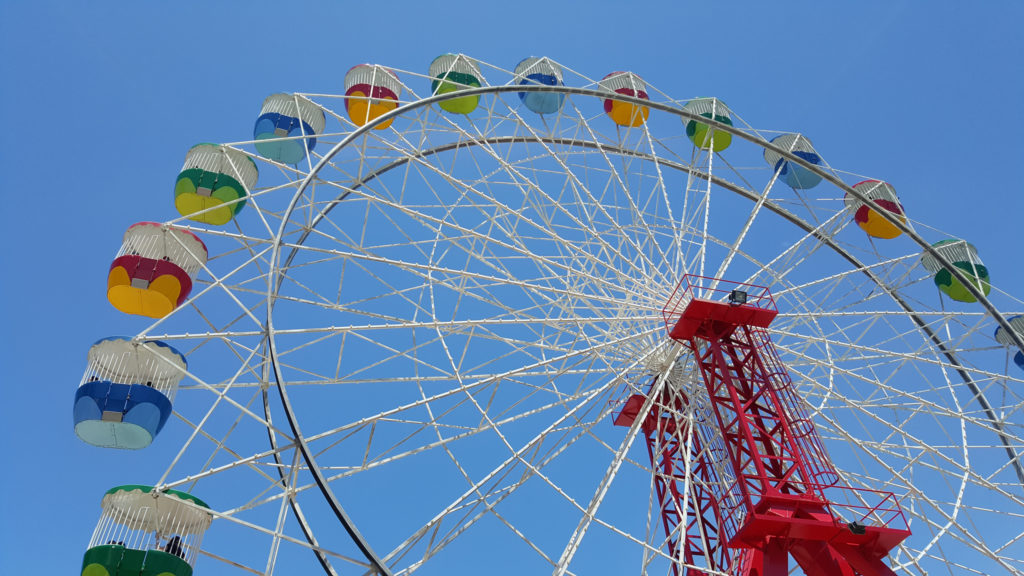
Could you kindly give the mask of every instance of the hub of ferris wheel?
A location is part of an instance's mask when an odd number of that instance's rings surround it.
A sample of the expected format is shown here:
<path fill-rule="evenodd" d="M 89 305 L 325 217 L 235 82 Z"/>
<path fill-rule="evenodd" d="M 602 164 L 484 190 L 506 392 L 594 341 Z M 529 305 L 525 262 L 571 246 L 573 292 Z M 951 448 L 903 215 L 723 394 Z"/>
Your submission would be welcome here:
<path fill-rule="evenodd" d="M 747 576 L 787 576 L 791 557 L 807 576 L 895 575 L 883 559 L 911 533 L 894 493 L 844 487 L 766 331 L 778 312 L 768 288 L 688 275 L 682 280 L 663 310 L 668 337 L 689 349 L 699 376 L 695 391 L 672 381 L 660 387 L 656 375 L 647 395 L 635 394 L 627 399 L 614 424 L 630 427 L 640 419 L 655 477 L 658 504 L 671 556 L 683 562 L 673 562 L 673 574 L 680 576 L 683 564 L 690 566 L 687 576 L 704 576 L 700 563 L 712 570 Z"/>

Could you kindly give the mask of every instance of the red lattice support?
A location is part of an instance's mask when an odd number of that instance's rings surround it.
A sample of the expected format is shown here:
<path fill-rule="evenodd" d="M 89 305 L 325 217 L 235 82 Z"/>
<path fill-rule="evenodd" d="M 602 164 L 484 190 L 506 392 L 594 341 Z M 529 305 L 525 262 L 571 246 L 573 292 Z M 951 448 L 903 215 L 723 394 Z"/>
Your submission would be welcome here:
<path fill-rule="evenodd" d="M 663 310 L 668 336 L 690 347 L 708 394 L 706 415 L 694 420 L 690 502 L 686 520 L 681 517 L 682 497 L 677 483 L 685 482 L 684 457 L 674 420 L 668 421 L 657 411 L 639 415 L 646 396 L 632 396 L 615 423 L 629 425 L 642 416 L 652 464 L 659 472 L 655 480 L 670 550 L 675 554 L 679 544 L 671 537 L 685 521 L 683 558 L 687 563 L 702 555 L 709 565 L 735 575 L 787 576 L 791 556 L 808 576 L 894 575 L 882 559 L 910 533 L 901 509 L 892 493 L 837 486 L 838 475 L 766 331 L 778 311 L 768 288 L 685 275 Z M 688 400 L 683 392 L 667 390 L 654 404 L 681 414 Z M 717 472 L 709 450 L 717 444 L 732 470 L 728 478 Z"/>
<path fill-rule="evenodd" d="M 751 550 L 729 549 L 721 536 L 721 524 L 729 519 L 728 510 L 723 510 L 717 488 L 727 483 L 728 479 L 722 479 L 715 465 L 716 457 L 723 458 L 725 449 L 720 439 L 707 438 L 708 426 L 696 427 L 690 440 L 689 498 L 683 498 L 687 482 L 685 454 L 688 431 L 682 416 L 687 407 L 687 398 L 682 392 L 665 387 L 660 398 L 642 418 L 640 427 L 645 436 L 649 457 L 655 469 L 655 488 L 669 556 L 692 566 L 702 565 L 714 570 L 729 571 L 734 574 L 746 574 L 751 564 Z M 615 420 L 616 425 L 628 427 L 639 417 L 646 395 L 634 394 L 628 398 Z M 693 568 L 684 571 L 678 562 L 672 564 L 674 576 L 707 576 L 705 571 Z M 686 519 L 686 530 L 680 530 L 680 524 Z M 682 509 L 686 500 L 686 514 Z"/>

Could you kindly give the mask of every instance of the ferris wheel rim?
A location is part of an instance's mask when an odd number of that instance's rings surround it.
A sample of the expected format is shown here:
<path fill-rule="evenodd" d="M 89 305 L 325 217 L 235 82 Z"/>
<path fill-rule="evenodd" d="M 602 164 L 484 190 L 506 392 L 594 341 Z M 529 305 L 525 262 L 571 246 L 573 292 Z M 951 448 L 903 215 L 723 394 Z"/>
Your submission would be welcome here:
<path fill-rule="evenodd" d="M 691 120 L 697 120 L 770 150 L 816 174 L 848 194 L 866 203 L 868 198 L 824 169 L 767 141 L 755 137 L 736 127 L 670 105 L 639 98 L 587 89 L 561 86 L 486 86 L 423 98 L 390 111 L 354 130 L 324 154 L 299 185 L 283 217 L 274 240 L 272 266 L 274 277 L 268 284 L 267 326 L 271 362 L 280 396 L 297 443 L 324 496 L 342 524 L 370 562 L 385 574 L 387 569 L 355 527 L 326 479 L 322 475 L 304 435 L 300 431 L 279 370 L 273 323 L 274 302 L 283 276 L 278 271 L 285 228 L 299 200 L 323 168 L 341 151 L 378 125 L 406 113 L 442 101 L 466 96 L 529 91 L 558 93 L 612 99 L 653 108 Z M 825 243 L 879 286 L 906 311 L 917 326 L 950 362 L 981 404 L 995 428 L 1020 481 L 1024 486 L 1024 469 L 986 398 L 950 350 L 946 349 L 940 339 L 900 296 L 891 290 L 857 259 L 830 240 L 819 236 Z M 966 286 L 996 320 L 1019 342 L 1020 337 L 1010 329 L 1005 317 L 962 273 L 906 224 L 883 211 L 878 211 L 881 215 L 944 265 Z M 808 232 L 814 228 L 794 215 L 790 218 L 775 203 L 766 200 L 765 204 L 772 210 Z M 705 174 L 712 180 L 733 192 L 752 199 L 744 190 L 710 174 Z M 448 144 L 449 149 L 464 145 L 474 145 L 489 141 L 485 138 Z M 345 198 L 346 192 L 327 205 L 327 211 Z M 645 158 L 668 165 L 672 163 L 656 158 Z M 395 163 L 409 162 L 406 156 Z M 523 141 L 538 141 L 535 137 Z"/>
<path fill-rule="evenodd" d="M 280 392 L 284 395 L 287 384 L 281 376 L 276 346 L 274 342 L 273 309 L 280 286 L 281 253 L 280 249 L 285 246 L 283 239 L 284 226 L 289 219 L 298 199 L 304 194 L 305 190 L 332 155 L 326 155 L 317 165 L 316 170 L 310 172 L 296 192 L 274 240 L 273 261 L 274 279 L 269 283 L 268 294 L 267 322 L 270 351 L 269 356 L 275 379 Z M 937 337 L 910 306 L 899 299 L 899 294 L 891 290 L 871 274 L 871 270 L 857 259 L 827 238 L 818 238 L 824 241 L 859 271 L 868 275 L 876 285 L 883 287 L 888 295 L 904 306 L 908 312 L 908 316 L 914 319 L 919 329 L 928 334 L 931 339 L 955 366 L 960 366 L 954 359 L 955 352 L 948 351 L 942 346 Z M 660 110 L 659 103 L 619 95 L 613 96 L 603 92 L 580 89 L 568 90 L 552 89 L 548 87 L 514 86 L 498 86 L 496 87 L 484 87 L 473 90 L 481 94 L 504 92 L 522 92 L 526 91 L 571 93 L 598 98 L 609 98 L 639 104 Z M 730 125 L 720 123 L 714 120 L 700 117 L 700 121 L 713 126 L 717 129 L 737 135 L 763 148 L 771 146 L 768 142 L 755 139 L 744 132 Z M 773 201 L 766 199 L 766 205 L 772 211 L 790 221 L 807 232 L 811 232 L 811 226 L 804 220 L 780 207 Z M 830 175 L 819 167 L 808 163 L 801 157 L 790 155 L 784 150 L 780 149 L 778 153 L 796 164 L 801 165 L 813 173 L 822 172 L 820 175 L 827 180 Z M 756 193 L 732 184 L 711 174 L 706 174 L 709 180 L 750 200 L 757 200 L 745 193 Z M 419 100 L 409 105 L 426 106 L 436 101 L 465 96 L 471 92 L 467 90 L 458 93 Z M 282 399 L 286 407 L 286 412 L 296 417 L 296 425 L 292 427 L 296 439 L 305 444 L 307 438 L 298 429 L 297 416 L 294 412 L 289 401 Z M 681 116 L 688 116 L 685 112 L 667 105 L 660 105 L 666 107 L 664 111 Z M 671 161 L 656 156 L 644 159 L 670 166 Z M 907 234 L 927 251 L 930 247 L 910 234 Z M 490 140 L 462 142 L 454 145 L 480 144 Z M 395 111 L 395 116 L 409 111 L 413 108 L 403 107 Z M 996 310 L 995 314 L 989 313 L 998 320 L 1003 319 L 1002 314 Z M 373 128 L 374 124 L 369 124 L 357 130 L 367 131 Z M 310 470 L 320 470 L 313 461 L 308 464 Z M 966 382 L 974 382 L 967 374 L 960 372 Z M 333 494 L 328 481 L 321 488 L 322 492 L 325 487 Z M 985 295 L 981 294 L 978 301 L 989 302 Z M 1019 460 L 1012 460 L 1018 468 L 1018 475 L 1020 475 Z M 831 182 L 841 189 L 845 188 L 842 183 Z M 384 121 L 383 117 L 372 121 L 378 124 Z M 412 157 L 401 158 L 401 162 L 409 162 Z M 334 155 L 344 147 L 339 143 Z M 897 227 L 903 226 L 903 222 L 892 222 Z M 629 151 L 620 148 L 617 152 L 625 154 Z M 314 545 L 314 549 L 321 559 L 321 564 L 325 563 Z M 534 139 L 525 137 L 524 141 L 537 141 Z M 300 522 L 306 529 L 306 523 L 300 518 Z M 960 274 L 953 266 L 954 275 Z M 280 457 L 275 451 L 274 458 Z M 972 282 L 965 283 L 969 288 Z M 856 191 L 850 195 L 857 196 Z M 312 459 L 312 451 L 308 452 Z M 938 254 L 940 261 L 943 256 Z M 355 140 L 349 140 L 349 145 Z M 424 103 L 427 99 L 432 101 Z M 886 213 L 881 216 L 887 217 Z M 329 571 L 325 564 L 324 568 Z"/>

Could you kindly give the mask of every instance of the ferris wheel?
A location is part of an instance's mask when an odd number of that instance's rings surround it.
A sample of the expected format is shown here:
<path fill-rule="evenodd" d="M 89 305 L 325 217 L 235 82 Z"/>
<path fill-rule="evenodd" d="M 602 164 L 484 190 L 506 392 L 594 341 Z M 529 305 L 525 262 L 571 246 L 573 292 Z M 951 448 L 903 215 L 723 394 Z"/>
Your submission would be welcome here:
<path fill-rule="evenodd" d="M 108 298 L 119 311 L 141 316 L 136 336 L 98 335 L 74 401 L 76 433 L 95 446 L 160 451 L 168 466 L 128 478 L 101 498 L 102 515 L 87 548 L 82 575 L 221 573 L 434 574 L 477 571 L 524 574 L 1024 574 L 1024 325 L 1021 301 L 1000 289 L 972 244 L 914 220 L 914 191 L 832 167 L 807 135 L 755 128 L 718 98 L 675 99 L 628 71 L 593 79 L 546 58 L 527 58 L 511 69 L 448 53 L 416 72 L 365 64 L 348 71 L 340 94 L 271 94 L 259 109 L 252 138 L 192 147 L 168 198 L 180 217 L 131 225 L 108 273 Z"/>

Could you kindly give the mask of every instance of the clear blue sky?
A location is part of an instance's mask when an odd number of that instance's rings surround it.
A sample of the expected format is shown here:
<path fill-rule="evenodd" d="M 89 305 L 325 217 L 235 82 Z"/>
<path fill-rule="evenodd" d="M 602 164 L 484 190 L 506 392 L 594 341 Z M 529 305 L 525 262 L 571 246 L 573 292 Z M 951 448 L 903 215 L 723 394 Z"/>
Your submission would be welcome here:
<path fill-rule="evenodd" d="M 150 479 L 146 466 L 170 458 L 165 454 L 111 454 L 83 445 L 71 431 L 71 401 L 91 343 L 102 336 L 137 333 L 140 323 L 113 310 L 105 299 L 105 274 L 126 226 L 138 220 L 164 220 L 175 216 L 170 191 L 186 149 L 198 141 L 233 141 L 245 136 L 265 95 L 278 91 L 340 93 L 344 72 L 356 63 L 371 62 L 422 70 L 441 52 L 460 52 L 510 67 L 527 55 L 548 55 L 594 78 L 613 70 L 632 69 L 661 90 L 679 97 L 718 95 L 754 126 L 807 133 L 833 165 L 892 181 L 912 217 L 973 241 L 986 261 L 996 286 L 1024 294 L 1018 236 L 1024 186 L 1015 176 L 1024 157 L 1024 36 L 1020 32 L 1024 4 L 999 0 L 980 5 L 954 1 L 873 0 L 853 3 L 791 2 L 656 2 L 631 10 L 621 1 L 402 2 L 84 2 L 4 0 L 0 2 L 0 104 L 0 164 L 6 221 L 0 233 L 0 323 L 0 363 L 6 371 L 0 425 L 5 444 L 0 503 L 0 571 L 7 573 L 73 574 L 97 518 L 99 496 L 112 485 Z"/>

